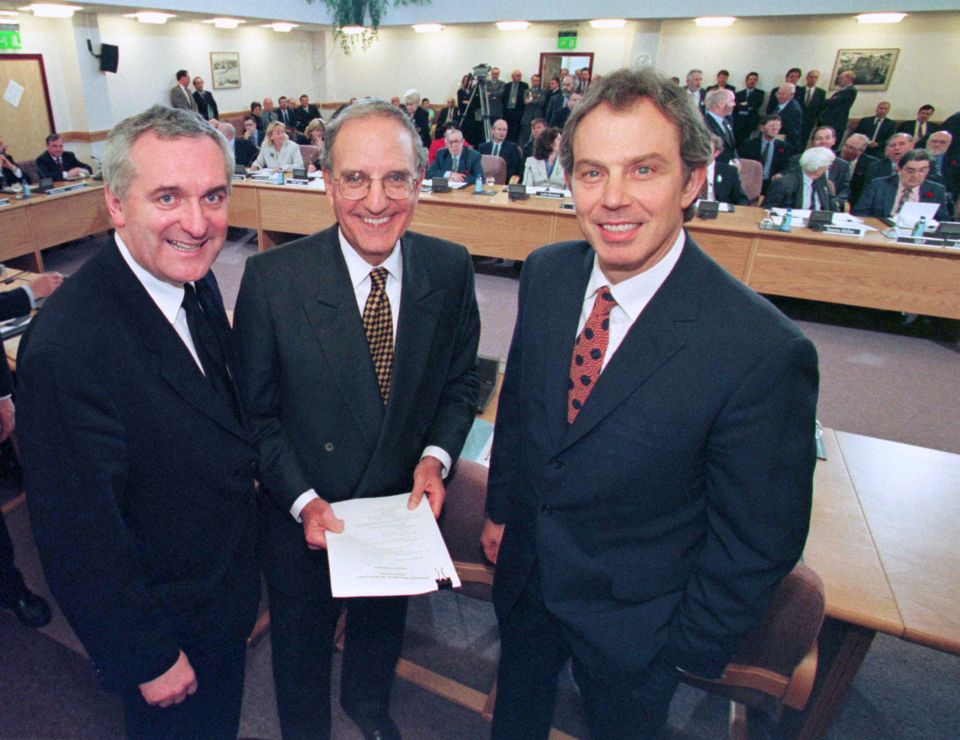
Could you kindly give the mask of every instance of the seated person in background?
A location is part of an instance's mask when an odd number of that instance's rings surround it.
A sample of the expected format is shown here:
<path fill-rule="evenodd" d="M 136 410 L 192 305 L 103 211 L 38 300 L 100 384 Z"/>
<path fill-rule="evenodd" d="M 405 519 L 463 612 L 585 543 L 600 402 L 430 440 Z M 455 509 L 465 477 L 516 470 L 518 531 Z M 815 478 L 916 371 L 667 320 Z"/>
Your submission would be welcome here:
<path fill-rule="evenodd" d="M 318 147 L 318 152 L 314 160 L 308 163 L 308 172 L 314 172 L 320 170 L 320 158 L 323 152 L 325 145 L 325 125 L 322 119 L 316 118 L 310 122 L 306 128 L 305 133 L 308 140 L 308 144 Z"/>
<path fill-rule="evenodd" d="M 18 167 L 12 155 L 7 152 L 7 149 L 1 135 L 0 138 L 0 180 L 5 188 L 21 182 L 24 177 L 22 170 Z"/>
<path fill-rule="evenodd" d="M 572 112 L 579 104 L 583 97 L 581 93 L 577 92 L 572 92 L 568 98 L 566 104 L 560 114 L 555 117 L 553 125 L 562 131 L 567 119 Z"/>
<path fill-rule="evenodd" d="M 273 100 L 270 98 L 265 98 L 259 115 L 261 123 L 261 129 L 265 132 L 270 123 L 279 120 L 279 116 L 276 110 L 275 111 Z"/>
<path fill-rule="evenodd" d="M 279 108 L 276 110 L 277 120 L 281 121 L 288 129 L 292 127 L 295 128 L 295 113 L 294 109 L 290 107 L 290 100 L 285 96 L 280 96 L 278 100 Z"/>
<path fill-rule="evenodd" d="M 296 128 L 303 133 L 312 120 L 317 119 L 322 119 L 322 116 L 317 106 L 310 103 L 308 94 L 300 95 L 299 101 L 300 105 L 295 111 Z"/>
<path fill-rule="evenodd" d="M 291 141 L 299 145 L 309 143 L 303 132 L 298 131 L 294 125 L 285 125 L 285 130 L 290 141 Z"/>
<path fill-rule="evenodd" d="M 463 132 L 455 126 L 449 125 L 443 139 L 446 147 L 439 149 L 433 162 L 427 172 L 426 178 L 445 177 L 454 182 L 462 182 L 466 180 L 475 182 L 478 177 L 482 179 L 483 173 L 481 157 L 479 153 L 464 146 Z"/>
<path fill-rule="evenodd" d="M 888 139 L 884 152 L 884 158 L 872 164 L 867 171 L 866 179 L 868 183 L 873 179 L 887 177 L 895 174 L 897 165 L 904 154 L 914 149 L 914 141 L 910 134 L 904 133 L 896 133 Z"/>
<path fill-rule="evenodd" d="M 829 149 L 824 147 L 815 147 L 805 151 L 800 158 L 798 168 L 785 171 L 781 177 L 772 181 L 763 202 L 764 209 L 773 207 L 831 211 L 838 211 L 826 173 L 837 156 Z"/>
<path fill-rule="evenodd" d="M 840 210 L 844 210 L 845 205 L 850 199 L 850 168 L 842 159 L 838 158 L 833 161 L 828 172 L 828 179 L 833 185 L 833 192 Z M 823 147 L 833 150 L 836 144 L 836 136 L 832 126 L 819 126 L 812 131 L 810 147 Z M 789 167 L 794 168 L 799 166 L 800 154 L 790 158 Z"/>
<path fill-rule="evenodd" d="M 528 142 L 522 148 L 522 154 L 525 159 L 533 156 L 533 152 L 536 139 L 543 130 L 547 127 L 547 120 L 541 117 L 532 120 L 530 125 L 531 129 L 531 136 Z"/>
<path fill-rule="evenodd" d="M 850 172 L 850 197 L 849 202 L 853 203 L 857 202 L 867 181 L 867 172 L 871 164 L 878 162 L 876 158 L 866 153 L 870 140 L 865 134 L 855 133 L 849 136 L 841 147 L 841 159 L 847 166 Z"/>
<path fill-rule="evenodd" d="M 267 128 L 266 135 L 267 140 L 260 149 L 259 155 L 249 169 L 256 170 L 265 168 L 275 171 L 283 170 L 289 171 L 295 168 L 300 169 L 305 167 L 300 150 L 298 145 L 289 140 L 283 123 L 274 120 Z"/>
<path fill-rule="evenodd" d="M 713 160 L 708 164 L 704 188 L 706 192 L 700 191 L 702 199 L 737 205 L 746 205 L 750 202 L 743 190 L 738 170 L 734 165 L 724 162 L 720 158 L 724 150 L 725 142 L 721 137 L 715 134 L 711 134 Z"/>
<path fill-rule="evenodd" d="M 760 120 L 760 136 L 749 139 L 740 145 L 738 150 L 741 158 L 754 160 L 760 162 L 763 166 L 763 178 L 762 193 L 766 194 L 771 180 L 787 167 L 788 159 L 786 145 L 778 136 L 781 126 L 781 118 L 776 115 L 767 115 Z"/>
<path fill-rule="evenodd" d="M 514 142 L 507 140 L 508 130 L 508 125 L 505 119 L 499 119 L 494 122 L 491 131 L 491 140 L 483 143 L 478 148 L 479 154 L 498 156 L 504 159 L 506 163 L 506 182 L 518 182 L 521 174 L 523 165 L 523 157 L 520 149 Z M 515 176 L 517 180 L 512 180 Z"/>
<path fill-rule="evenodd" d="M 259 121 L 255 115 L 251 114 L 247 114 L 243 120 L 243 127 L 242 138 L 252 143 L 255 148 L 259 149 L 263 139 L 262 133 L 258 127 Z"/>
<path fill-rule="evenodd" d="M 404 94 L 404 106 L 414 125 L 420 137 L 422 145 L 427 149 L 430 145 L 431 141 L 429 127 L 429 116 L 426 110 L 421 105 L 421 95 L 416 89 L 409 89 Z"/>
<path fill-rule="evenodd" d="M 262 143 L 265 126 L 263 122 L 262 114 L 263 110 L 261 102 L 253 101 L 250 105 L 250 115 L 254 115 L 259 135 L 259 139 Z"/>
<path fill-rule="evenodd" d="M 90 166 L 78 160 L 72 152 L 64 151 L 64 142 L 59 134 L 54 133 L 46 136 L 46 151 L 36 159 L 37 172 L 41 178 L 50 178 L 55 181 L 65 180 L 69 177 L 81 177 L 90 175 L 93 171 Z"/>
<path fill-rule="evenodd" d="M 853 132 L 866 136 L 868 141 L 866 152 L 871 155 L 876 155 L 883 151 L 889 138 L 896 132 L 896 122 L 888 117 L 891 105 L 888 101 L 881 101 L 876 107 L 874 116 L 862 117 Z"/>
<path fill-rule="evenodd" d="M 915 120 L 903 121 L 897 126 L 897 132 L 909 134 L 913 139 L 916 148 L 921 148 L 925 147 L 928 136 L 939 128 L 936 125 L 928 122 L 935 110 L 934 105 L 926 104 L 919 108 Z"/>
<path fill-rule="evenodd" d="M 933 133 L 928 138 L 926 149 L 933 159 L 935 168 L 939 171 L 941 178 L 940 182 L 944 185 L 949 200 L 960 194 L 960 158 L 948 154 L 953 138 L 952 134 L 944 129 Z"/>
<path fill-rule="evenodd" d="M 940 207 L 934 217 L 939 221 L 951 219 L 951 210 L 946 202 L 945 191 L 942 185 L 927 180 L 933 164 L 933 158 L 926 150 L 916 149 L 907 152 L 900 158 L 896 174 L 887 177 L 870 180 L 852 211 L 854 215 L 882 218 L 891 217 L 895 218 L 905 203 L 910 202 L 938 203 Z"/>
<path fill-rule="evenodd" d="M 229 123 L 221 123 L 219 130 L 223 134 L 227 141 L 232 143 L 234 151 L 236 165 L 247 167 L 251 165 L 258 155 L 257 147 L 248 139 L 236 137 L 236 131 L 234 126 Z"/>
<path fill-rule="evenodd" d="M 566 189 L 566 179 L 562 164 L 559 158 L 560 145 L 562 136 L 560 130 L 555 127 L 547 127 L 536 137 L 533 156 L 526 160 L 523 180 L 523 184 L 528 187 L 552 187 L 562 189 Z"/>

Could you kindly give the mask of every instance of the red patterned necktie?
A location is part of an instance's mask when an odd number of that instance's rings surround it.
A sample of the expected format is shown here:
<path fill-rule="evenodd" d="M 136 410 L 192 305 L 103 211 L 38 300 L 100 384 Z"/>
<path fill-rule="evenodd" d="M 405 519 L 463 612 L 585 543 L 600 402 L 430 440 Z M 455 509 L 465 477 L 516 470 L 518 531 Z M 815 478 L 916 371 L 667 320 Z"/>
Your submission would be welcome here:
<path fill-rule="evenodd" d="M 384 405 L 388 402 L 393 358 L 393 330 L 391 306 L 385 288 L 388 271 L 380 266 L 370 272 L 371 286 L 363 311 L 362 319 L 381 395 Z"/>
<path fill-rule="evenodd" d="M 570 368 L 570 374 L 568 382 L 568 398 L 567 421 L 572 424 L 585 403 L 600 374 L 609 339 L 609 315 L 616 302 L 608 287 L 604 285 L 598 289 L 592 311 L 575 342 Z"/>

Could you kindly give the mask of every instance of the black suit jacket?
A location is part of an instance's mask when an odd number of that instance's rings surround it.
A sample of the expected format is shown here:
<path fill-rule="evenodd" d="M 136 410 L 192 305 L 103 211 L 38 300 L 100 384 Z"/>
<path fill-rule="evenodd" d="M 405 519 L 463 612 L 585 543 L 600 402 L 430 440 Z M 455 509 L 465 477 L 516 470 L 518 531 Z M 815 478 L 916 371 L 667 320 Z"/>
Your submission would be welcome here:
<path fill-rule="evenodd" d="M 36 164 L 38 173 L 41 178 L 50 178 L 56 181 L 60 181 L 64 179 L 64 172 L 77 167 L 85 168 L 92 173 L 92 168 L 84 162 L 79 161 L 73 153 L 65 150 L 61 158 L 63 166 L 62 168 L 57 165 L 53 157 L 47 152 L 43 152 L 36 160 Z"/>
<path fill-rule="evenodd" d="M 205 90 L 201 92 L 194 90 L 193 97 L 196 103 L 198 112 L 205 120 L 218 119 L 219 115 L 218 106 L 209 90 Z"/>
<path fill-rule="evenodd" d="M 551 95 L 546 106 L 545 115 L 548 125 L 562 129 L 564 123 L 569 112 L 562 91 L 557 91 Z"/>
<path fill-rule="evenodd" d="M 287 126 L 296 126 L 296 119 L 295 110 L 289 106 L 286 110 L 283 109 L 278 106 L 273 112 L 275 115 L 275 120 L 283 122 Z"/>
<path fill-rule="evenodd" d="M 776 112 L 779 103 L 776 97 L 779 87 L 778 86 L 772 89 L 768 100 L 766 112 L 768 115 Z M 802 88 L 801 86 L 797 85 L 794 92 L 794 98 L 803 109 L 801 99 L 803 95 Z"/>
<path fill-rule="evenodd" d="M 9 187 L 19 182 L 21 182 L 12 171 L 4 167 L 0 167 L 0 178 L 2 178 L 2 185 L 5 187 Z M 14 158 L 7 152 L 0 152 L 14 167 L 18 167 L 18 166 Z M 21 171 L 24 179 L 27 179 L 27 174 Z"/>
<path fill-rule="evenodd" d="M 782 122 L 781 131 L 784 136 L 785 143 L 789 154 L 793 154 L 802 151 L 802 144 L 801 140 L 802 130 L 802 122 L 803 114 L 799 104 L 795 100 L 791 100 L 787 104 L 781 111 L 774 110 L 774 113 L 780 116 Z"/>
<path fill-rule="evenodd" d="M 31 311 L 30 299 L 23 287 L 10 291 L 0 292 L 0 322 L 26 315 Z M 13 378 L 4 353 L 0 358 L 0 397 L 11 395 L 14 388 Z M 0 351 L 3 351 L 3 344 L 0 340 Z"/>
<path fill-rule="evenodd" d="M 257 158 L 259 151 L 258 147 L 254 145 L 251 140 L 240 138 L 234 138 L 234 145 L 235 161 L 237 165 L 241 165 L 248 167 Z"/>
<path fill-rule="evenodd" d="M 836 132 L 838 142 L 843 140 L 849 118 L 850 110 L 856 99 L 858 91 L 853 84 L 846 88 L 839 90 L 825 100 L 822 106 L 819 119 L 819 125 L 831 125 Z"/>
<path fill-rule="evenodd" d="M 803 119 L 801 137 L 801 141 L 805 145 L 810 135 L 818 120 L 823 105 L 826 99 L 826 92 L 821 88 L 815 87 L 809 105 L 806 101 L 807 88 L 804 86 L 798 88 L 796 98 L 803 111 Z M 840 142 L 842 138 L 842 132 L 837 132 L 837 141 Z"/>
<path fill-rule="evenodd" d="M 723 149 L 719 156 L 717 161 L 724 163 L 728 163 L 733 159 L 738 157 L 733 127 L 728 117 L 727 121 L 730 129 L 730 134 L 733 139 L 732 141 L 728 137 L 722 126 L 708 112 L 704 114 L 704 120 L 710 132 L 720 137 L 724 141 Z"/>
<path fill-rule="evenodd" d="M 473 420 L 478 389 L 477 350 L 480 329 L 471 260 L 464 247 L 409 232 L 402 238 L 403 280 L 391 390 L 386 408 L 383 404 L 356 300 L 335 227 L 248 259 L 234 314 L 243 363 L 242 384 L 261 453 L 260 481 L 270 504 L 265 507 L 266 543 L 265 574 L 272 585 L 291 595 L 314 594 L 317 557 L 305 544 L 302 527 L 288 511 L 299 495 L 312 488 L 328 501 L 396 494 L 412 490 L 412 473 L 426 445 L 440 446 L 456 461 Z"/>
<path fill-rule="evenodd" d="M 297 130 L 303 132 L 308 124 L 313 120 L 317 118 L 322 118 L 319 108 L 313 104 L 309 104 L 306 108 L 300 107 L 296 108 L 294 112 L 294 119 Z"/>
<path fill-rule="evenodd" d="M 778 311 L 715 264 L 688 238 L 678 263 L 622 341 L 572 426 L 566 422 L 568 370 L 594 253 L 585 241 L 546 246 L 530 255 L 521 274 L 519 310 L 500 399 L 488 489 L 487 513 L 494 522 L 505 524 L 494 586 L 494 603 L 501 622 L 508 619 L 536 565 L 544 605 L 561 622 L 575 659 L 597 672 L 644 671 L 658 654 L 667 663 L 705 676 L 718 676 L 741 638 L 763 615 L 775 588 L 801 554 L 808 526 L 813 472 L 817 366 L 814 346 Z"/>
<path fill-rule="evenodd" d="M 157 677 L 173 665 L 181 648 L 187 653 L 215 654 L 221 647 L 238 645 L 249 633 L 256 615 L 260 586 L 254 551 L 256 522 L 254 479 L 257 457 L 249 430 L 206 380 L 180 338 L 126 264 L 115 244 L 108 244 L 48 299 L 21 342 L 18 358 L 18 438 L 33 531 L 48 582 L 61 608 L 108 686 L 136 691 L 136 684 Z M 239 367 L 213 274 L 197 282 L 197 297 L 216 325 L 230 369 Z"/>
<path fill-rule="evenodd" d="M 804 194 L 803 189 L 803 176 L 799 169 L 786 171 L 781 177 L 771 181 L 762 204 L 764 208 L 802 208 Z M 838 210 L 837 204 L 828 186 L 828 178 L 825 174 L 813 182 L 820 205 L 819 210 L 827 210 L 834 211 Z"/>
<path fill-rule="evenodd" d="M 864 153 L 858 159 L 850 179 L 850 202 L 854 204 L 858 201 L 864 187 L 867 181 L 867 174 L 869 169 L 872 164 L 878 161 L 876 158 Z"/>
<path fill-rule="evenodd" d="M 455 107 L 452 109 L 444 108 L 439 111 L 437 115 L 434 136 L 435 140 L 444 138 L 444 132 L 445 126 L 449 123 L 455 123 L 459 118 L 459 110 Z"/>
<path fill-rule="evenodd" d="M 770 178 L 779 173 L 787 166 L 788 156 L 785 143 L 779 139 L 775 139 L 770 143 L 774 146 L 774 150 L 771 161 Z M 763 141 L 761 137 L 755 137 L 745 142 L 740 146 L 739 150 L 741 158 L 750 159 L 757 161 L 763 164 Z"/>
<path fill-rule="evenodd" d="M 894 165 L 887 157 L 876 160 L 870 164 L 866 172 L 866 182 L 868 183 L 874 179 L 890 177 L 896 173 L 896 169 Z"/>
<path fill-rule="evenodd" d="M 507 181 L 514 175 L 520 177 L 523 173 L 523 155 L 520 149 L 515 143 L 505 140 L 501 145 L 499 156 L 505 160 L 507 168 L 506 171 L 506 177 Z M 481 155 L 491 155 L 493 148 L 493 141 L 487 141 L 479 146 L 478 150 Z"/>
<path fill-rule="evenodd" d="M 896 197 L 899 186 L 899 175 L 874 179 L 867 184 L 860 198 L 856 203 L 851 212 L 855 215 L 882 218 L 890 217 L 896 201 Z M 927 180 L 919 187 L 919 202 L 930 203 L 939 203 L 940 207 L 937 212 L 935 218 L 939 221 L 950 219 L 952 210 L 946 202 L 944 187 L 938 183 Z"/>
<path fill-rule="evenodd" d="M 733 114 L 734 130 L 737 141 L 738 147 L 747 140 L 756 129 L 760 118 L 760 112 L 765 94 L 763 90 L 756 88 L 750 90 L 743 88 L 735 93 L 735 109 Z"/>
<path fill-rule="evenodd" d="M 721 202 L 736 205 L 746 205 L 750 202 L 743 190 L 738 169 L 732 165 L 723 163 L 717 160 L 714 167 L 714 200 Z"/>
<path fill-rule="evenodd" d="M 927 122 L 925 134 L 921 137 L 917 138 L 917 134 L 919 123 L 915 118 L 914 120 L 904 121 L 900 122 L 897 126 L 897 133 L 906 133 L 915 138 L 915 148 L 925 148 L 928 137 L 933 133 L 939 130 L 939 126 L 931 121 Z"/>
<path fill-rule="evenodd" d="M 883 153 L 887 141 L 896 131 L 896 123 L 891 119 L 884 117 L 881 121 L 877 135 L 872 144 L 868 144 L 867 152 L 875 152 L 879 154 Z M 874 115 L 869 117 L 861 118 L 853 132 L 865 135 L 869 139 L 873 138 L 874 131 L 877 127 L 877 119 Z"/>
<path fill-rule="evenodd" d="M 516 102 L 516 106 L 512 109 L 508 108 L 509 100 L 513 82 L 512 80 L 505 83 L 502 100 L 504 119 L 508 121 L 512 129 L 517 130 L 525 108 L 525 97 L 529 87 L 528 83 L 521 81 L 517 83 L 518 87 L 518 92 Z"/>

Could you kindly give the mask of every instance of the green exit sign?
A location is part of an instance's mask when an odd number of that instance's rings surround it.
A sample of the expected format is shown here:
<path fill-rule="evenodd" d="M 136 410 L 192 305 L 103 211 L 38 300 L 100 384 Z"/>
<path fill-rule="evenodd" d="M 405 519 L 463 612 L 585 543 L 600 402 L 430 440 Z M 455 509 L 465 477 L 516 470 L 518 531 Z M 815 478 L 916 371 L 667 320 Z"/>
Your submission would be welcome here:
<path fill-rule="evenodd" d="M 4 24 L 0 24 L 0 51 L 9 50 L 19 50 L 23 48 L 18 25 Z"/>
<path fill-rule="evenodd" d="M 557 48 L 560 50 L 575 50 L 577 43 L 577 31 L 560 31 L 558 34 Z"/>

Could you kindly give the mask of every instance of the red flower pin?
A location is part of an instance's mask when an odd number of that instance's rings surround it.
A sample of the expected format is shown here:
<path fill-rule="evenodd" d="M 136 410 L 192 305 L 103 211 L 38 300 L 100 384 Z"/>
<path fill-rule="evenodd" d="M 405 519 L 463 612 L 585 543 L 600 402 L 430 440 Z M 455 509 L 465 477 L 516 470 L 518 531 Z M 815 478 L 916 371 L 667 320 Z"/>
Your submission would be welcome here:
<path fill-rule="evenodd" d="M 928 198 L 933 198 L 935 194 L 931 191 L 928 191 L 924 192 L 923 197 Z"/>

